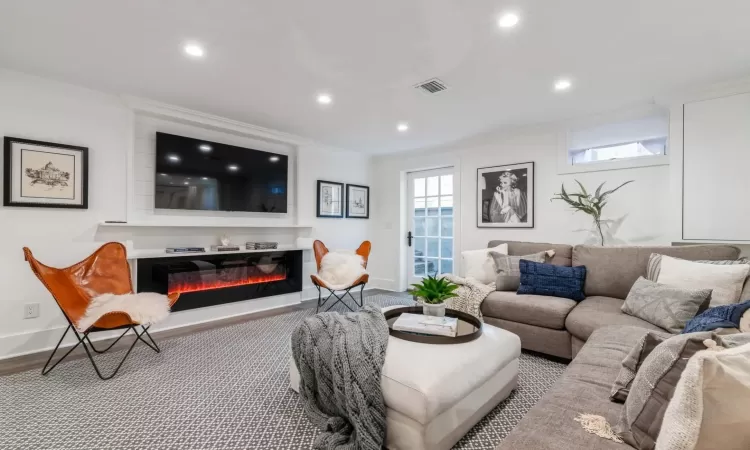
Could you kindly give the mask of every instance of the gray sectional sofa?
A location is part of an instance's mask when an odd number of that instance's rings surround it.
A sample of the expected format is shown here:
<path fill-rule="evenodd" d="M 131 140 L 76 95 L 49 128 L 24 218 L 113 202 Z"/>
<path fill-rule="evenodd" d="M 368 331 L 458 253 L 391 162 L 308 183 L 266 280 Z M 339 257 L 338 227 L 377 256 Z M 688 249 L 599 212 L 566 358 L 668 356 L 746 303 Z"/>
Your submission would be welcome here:
<path fill-rule="evenodd" d="M 580 302 L 562 298 L 531 295 L 519 295 L 514 292 L 494 292 L 488 295 L 482 305 L 482 313 L 486 322 L 517 334 L 521 339 L 523 348 L 567 359 L 573 359 L 596 329 L 610 325 L 628 325 L 654 330 L 661 329 L 642 320 L 621 312 L 621 307 L 631 287 L 640 276 L 645 276 L 648 260 L 652 252 L 689 260 L 723 260 L 738 259 L 740 251 L 737 247 L 722 245 L 697 245 L 673 247 L 604 247 L 508 241 L 490 241 L 490 247 L 508 243 L 508 255 L 522 256 L 552 249 L 556 253 L 550 263 L 565 266 L 586 266 L 587 272 L 584 290 L 587 298 Z"/>
<path fill-rule="evenodd" d="M 553 249 L 557 252 L 551 263 L 561 265 L 587 266 L 585 287 L 586 299 L 580 302 L 560 298 L 529 295 L 518 295 L 514 292 L 493 292 L 483 301 L 482 312 L 486 322 L 513 332 L 521 338 L 522 348 L 573 360 L 561 378 L 528 413 L 496 450 L 556 450 L 560 449 L 611 450 L 628 450 L 630 446 L 606 440 L 584 431 L 574 419 L 580 414 L 594 414 L 603 416 L 612 424 L 618 423 L 623 405 L 609 401 L 610 391 L 627 353 L 648 330 L 663 330 L 642 320 L 622 313 L 620 309 L 630 289 L 639 276 L 644 276 L 650 253 L 659 253 L 689 260 L 719 260 L 738 259 L 740 252 L 738 248 L 725 245 L 668 247 L 599 247 L 504 241 L 490 241 L 489 248 L 507 242 L 510 255 L 524 255 Z M 750 283 L 746 283 L 742 298 L 750 298 Z"/>

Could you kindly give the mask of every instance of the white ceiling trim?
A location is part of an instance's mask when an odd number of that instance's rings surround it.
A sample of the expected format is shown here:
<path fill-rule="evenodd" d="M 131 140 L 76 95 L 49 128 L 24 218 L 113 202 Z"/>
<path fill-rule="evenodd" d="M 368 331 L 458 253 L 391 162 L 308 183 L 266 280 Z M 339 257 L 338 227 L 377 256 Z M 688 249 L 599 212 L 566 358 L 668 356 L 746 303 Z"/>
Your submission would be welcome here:
<path fill-rule="evenodd" d="M 120 97 L 126 106 L 136 113 L 175 120 L 195 124 L 218 131 L 229 132 L 240 135 L 284 144 L 293 145 L 297 147 L 310 146 L 331 151 L 346 152 L 347 150 L 323 144 L 308 138 L 223 117 L 191 109 L 130 95 L 121 95 Z"/>

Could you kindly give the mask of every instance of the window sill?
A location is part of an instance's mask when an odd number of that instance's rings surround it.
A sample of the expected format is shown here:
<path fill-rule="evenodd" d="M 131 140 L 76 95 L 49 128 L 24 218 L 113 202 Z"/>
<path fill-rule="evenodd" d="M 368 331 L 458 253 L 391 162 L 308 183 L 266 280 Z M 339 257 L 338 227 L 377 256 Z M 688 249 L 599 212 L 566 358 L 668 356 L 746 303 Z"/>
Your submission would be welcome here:
<path fill-rule="evenodd" d="M 629 169 L 654 166 L 662 166 L 669 165 L 669 158 L 668 155 L 658 156 L 598 162 L 574 165 L 566 161 L 558 161 L 558 174 L 568 174 L 592 172 Z"/>

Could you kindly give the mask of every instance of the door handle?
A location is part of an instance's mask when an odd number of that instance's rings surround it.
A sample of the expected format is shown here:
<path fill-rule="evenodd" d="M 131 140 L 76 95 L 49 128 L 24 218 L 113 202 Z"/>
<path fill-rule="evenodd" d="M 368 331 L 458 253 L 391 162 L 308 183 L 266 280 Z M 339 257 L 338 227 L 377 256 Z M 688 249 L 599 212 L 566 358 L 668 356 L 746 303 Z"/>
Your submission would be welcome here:
<path fill-rule="evenodd" d="M 408 246 L 411 247 L 412 245 L 413 236 L 411 231 L 409 231 L 407 235 Z"/>

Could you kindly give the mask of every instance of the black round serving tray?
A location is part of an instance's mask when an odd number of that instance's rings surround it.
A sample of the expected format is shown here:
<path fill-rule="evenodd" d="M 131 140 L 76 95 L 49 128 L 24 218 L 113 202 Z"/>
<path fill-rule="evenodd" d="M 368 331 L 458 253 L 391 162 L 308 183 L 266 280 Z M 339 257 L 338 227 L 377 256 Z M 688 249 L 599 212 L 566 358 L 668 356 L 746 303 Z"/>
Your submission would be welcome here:
<path fill-rule="evenodd" d="M 456 344 L 469 342 L 474 340 L 481 336 L 482 332 L 482 322 L 477 318 L 469 314 L 459 311 L 450 309 L 446 309 L 446 317 L 454 317 L 459 320 L 458 327 L 458 331 L 456 337 L 438 336 L 433 336 L 402 331 L 394 330 L 391 326 L 402 313 L 423 314 L 423 310 L 421 306 L 413 306 L 409 307 L 400 307 L 383 312 L 388 323 L 390 336 L 409 341 L 430 344 Z"/>

